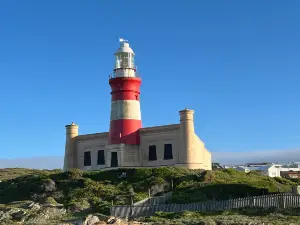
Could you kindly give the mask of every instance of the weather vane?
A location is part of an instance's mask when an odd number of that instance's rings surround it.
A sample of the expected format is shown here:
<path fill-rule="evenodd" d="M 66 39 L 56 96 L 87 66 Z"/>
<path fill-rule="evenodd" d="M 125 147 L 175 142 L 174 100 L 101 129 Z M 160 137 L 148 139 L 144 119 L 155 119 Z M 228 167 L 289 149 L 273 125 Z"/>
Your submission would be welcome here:
<path fill-rule="evenodd" d="M 119 38 L 119 42 L 127 42 L 129 41 L 122 38 Z"/>

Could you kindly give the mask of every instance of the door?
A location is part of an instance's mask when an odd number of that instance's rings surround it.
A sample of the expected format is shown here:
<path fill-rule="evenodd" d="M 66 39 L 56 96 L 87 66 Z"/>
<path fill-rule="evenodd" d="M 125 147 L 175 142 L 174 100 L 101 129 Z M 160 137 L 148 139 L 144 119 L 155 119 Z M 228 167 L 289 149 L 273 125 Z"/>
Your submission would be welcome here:
<path fill-rule="evenodd" d="M 111 152 L 111 167 L 118 167 L 118 157 L 117 152 Z"/>

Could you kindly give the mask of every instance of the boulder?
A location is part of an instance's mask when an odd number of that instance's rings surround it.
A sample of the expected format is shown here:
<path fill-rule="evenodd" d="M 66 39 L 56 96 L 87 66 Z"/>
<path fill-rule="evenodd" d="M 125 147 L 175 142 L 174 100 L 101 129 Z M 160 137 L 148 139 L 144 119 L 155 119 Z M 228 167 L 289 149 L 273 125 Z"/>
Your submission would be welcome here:
<path fill-rule="evenodd" d="M 27 207 L 28 209 L 35 210 L 40 210 L 41 206 L 40 204 L 32 202 L 33 203 L 30 203 Z"/>
<path fill-rule="evenodd" d="M 95 225 L 98 221 L 99 223 L 99 218 L 97 216 L 89 215 L 88 215 L 85 220 L 82 224 L 83 225 Z"/>
<path fill-rule="evenodd" d="M 26 214 L 27 213 L 23 210 L 21 210 L 19 211 L 11 214 L 11 215 L 14 221 L 15 220 L 16 220 L 24 222 Z"/>
<path fill-rule="evenodd" d="M 62 209 L 54 207 L 43 207 L 35 213 L 29 216 L 28 220 L 25 222 L 28 222 L 30 224 L 42 224 L 47 222 L 47 220 L 57 219 L 61 219 L 66 213 L 66 209 Z"/>

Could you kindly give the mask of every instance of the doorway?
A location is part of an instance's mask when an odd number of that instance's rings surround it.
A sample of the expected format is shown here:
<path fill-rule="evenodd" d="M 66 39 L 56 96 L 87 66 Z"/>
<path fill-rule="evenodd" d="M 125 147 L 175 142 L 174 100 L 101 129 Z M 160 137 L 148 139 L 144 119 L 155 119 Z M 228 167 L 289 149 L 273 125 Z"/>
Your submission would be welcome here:
<path fill-rule="evenodd" d="M 118 167 L 118 156 L 117 152 L 111 152 L 111 167 Z"/>

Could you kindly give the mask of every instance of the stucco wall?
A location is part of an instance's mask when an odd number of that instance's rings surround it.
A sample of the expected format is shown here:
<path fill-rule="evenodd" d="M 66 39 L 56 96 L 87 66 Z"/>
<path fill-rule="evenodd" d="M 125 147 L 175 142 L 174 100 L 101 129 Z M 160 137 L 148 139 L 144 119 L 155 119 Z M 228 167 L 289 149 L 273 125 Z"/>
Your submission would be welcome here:
<path fill-rule="evenodd" d="M 111 162 L 111 152 L 118 152 L 118 163 L 119 167 L 148 167 L 171 166 L 181 166 L 192 169 L 204 169 L 211 170 L 211 154 L 205 148 L 204 144 L 195 133 L 190 133 L 190 141 L 192 141 L 192 145 L 189 145 L 189 149 L 184 149 L 180 142 L 182 139 L 182 132 L 180 132 L 180 124 L 173 124 L 171 125 L 143 128 L 139 132 L 141 140 L 141 145 L 126 145 L 122 144 L 108 145 L 108 133 L 102 133 L 76 136 L 76 152 L 77 158 L 76 160 L 77 168 L 84 170 L 96 170 L 106 168 L 110 168 Z M 172 149 L 173 159 L 164 160 L 164 144 L 172 144 Z M 156 147 L 157 160 L 149 161 L 149 145 L 155 145 Z M 105 161 L 105 165 L 97 165 L 98 154 L 98 150 L 104 150 Z M 84 166 L 84 152 L 89 151 L 91 152 L 91 166 Z M 182 155 L 188 156 L 187 160 L 183 161 L 178 158 Z M 187 155 L 185 151 L 190 151 Z"/>
<path fill-rule="evenodd" d="M 144 128 L 140 130 L 140 137 L 141 141 L 140 150 L 142 161 L 142 166 L 149 167 L 166 166 L 171 165 L 175 165 L 178 160 L 179 143 L 179 123 L 174 125 L 160 126 L 156 127 Z M 164 160 L 164 144 L 172 144 L 173 159 Z M 157 160 L 153 161 L 149 161 L 149 145 L 156 145 Z"/>
<path fill-rule="evenodd" d="M 97 165 L 97 158 L 98 150 L 105 150 L 105 147 L 108 143 L 108 133 L 107 132 L 103 133 L 86 135 L 82 135 L 77 137 L 77 142 L 77 168 L 84 170 L 95 170 L 100 169 L 105 167 L 105 165 Z M 84 152 L 85 152 L 90 150 L 91 154 L 91 166 L 84 166 Z M 107 151 L 104 151 L 105 159 L 105 163 L 107 160 Z"/>

